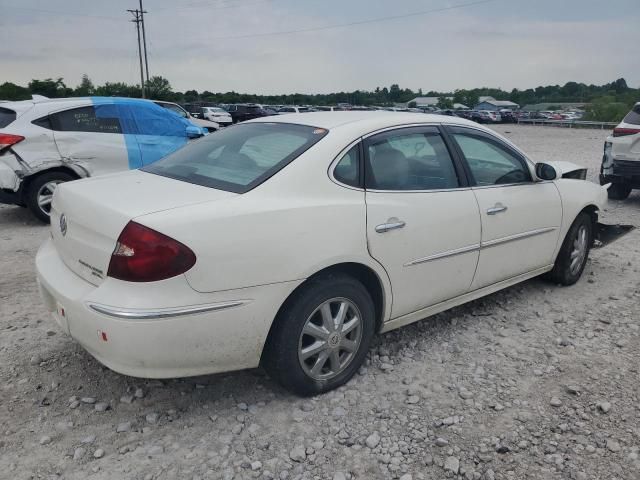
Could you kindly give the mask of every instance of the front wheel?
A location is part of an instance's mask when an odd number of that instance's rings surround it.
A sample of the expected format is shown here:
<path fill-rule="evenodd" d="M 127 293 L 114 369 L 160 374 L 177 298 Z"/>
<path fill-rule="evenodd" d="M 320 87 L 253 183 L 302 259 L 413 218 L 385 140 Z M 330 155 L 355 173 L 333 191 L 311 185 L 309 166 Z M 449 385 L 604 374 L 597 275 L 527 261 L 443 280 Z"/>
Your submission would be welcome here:
<path fill-rule="evenodd" d="M 375 328 L 375 311 L 372 299 L 364 286 L 354 278 L 343 274 L 331 274 L 311 280 L 287 302 L 276 320 L 266 345 L 263 357 L 263 365 L 271 377 L 287 389 L 299 395 L 312 395 L 322 393 L 343 385 L 354 375 L 365 359 Z"/>
<path fill-rule="evenodd" d="M 51 204 L 54 192 L 57 186 L 62 183 L 76 179 L 71 175 L 64 172 L 55 171 L 46 173 L 39 175 L 31 181 L 26 192 L 26 203 L 33 215 L 44 223 L 49 223 Z"/>
<path fill-rule="evenodd" d="M 553 269 L 546 275 L 549 280 L 566 286 L 575 284 L 581 276 L 586 264 L 593 241 L 593 224 L 590 215 L 585 212 L 581 212 L 574 221 L 569 230 L 564 240 L 555 262 Z"/>

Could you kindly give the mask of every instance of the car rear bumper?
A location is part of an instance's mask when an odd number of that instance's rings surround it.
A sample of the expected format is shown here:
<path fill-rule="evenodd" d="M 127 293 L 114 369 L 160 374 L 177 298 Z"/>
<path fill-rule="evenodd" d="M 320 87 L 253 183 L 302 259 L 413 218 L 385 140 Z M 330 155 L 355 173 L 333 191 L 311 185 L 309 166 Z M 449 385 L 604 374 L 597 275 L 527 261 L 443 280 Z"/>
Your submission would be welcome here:
<path fill-rule="evenodd" d="M 607 170 L 600 175 L 600 184 L 611 183 L 623 183 L 633 187 L 634 188 L 640 188 L 640 161 L 634 161 L 616 160 L 614 159 L 610 168 L 606 169 Z"/>
<path fill-rule="evenodd" d="M 39 250 L 36 260 L 39 287 L 45 305 L 63 331 L 71 336 L 99 361 L 114 371 L 128 375 L 147 378 L 171 378 L 207 374 L 256 367 L 271 324 L 281 304 L 300 282 L 289 282 L 215 293 L 204 294 L 193 291 L 182 275 L 171 280 L 167 302 L 180 302 L 180 306 L 159 304 L 157 291 L 146 296 L 140 293 L 140 288 L 165 288 L 160 283 L 141 285 L 108 279 L 99 287 L 92 285 L 72 272 L 60 258 L 52 241 L 48 240 Z M 149 297 L 155 297 L 154 305 L 149 304 Z M 119 302 L 122 306 L 113 306 Z"/>

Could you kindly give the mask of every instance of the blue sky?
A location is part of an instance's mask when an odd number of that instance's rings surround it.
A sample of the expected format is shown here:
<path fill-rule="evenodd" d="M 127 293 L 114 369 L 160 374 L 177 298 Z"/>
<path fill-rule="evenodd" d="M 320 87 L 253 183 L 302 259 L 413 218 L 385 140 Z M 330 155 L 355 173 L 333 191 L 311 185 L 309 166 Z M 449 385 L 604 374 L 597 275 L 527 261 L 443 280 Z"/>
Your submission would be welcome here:
<path fill-rule="evenodd" d="M 439 91 L 486 86 L 510 89 L 574 81 L 601 84 L 623 76 L 631 86 L 640 87 L 640 0 L 493 0 L 450 10 L 432 11 L 477 2 L 476 0 L 254 0 L 146 0 L 150 72 L 167 77 L 177 91 L 187 89 L 265 93 L 322 92 L 373 88 L 398 83 L 403 87 Z M 98 3 L 79 0 L 0 0 L 0 80 L 26 84 L 31 78 L 63 77 L 68 85 L 76 85 L 84 72 L 96 83 L 108 81 L 138 82 L 139 76 L 134 27 L 126 10 L 137 6 L 137 0 L 113 0 Z M 347 24 L 396 15 L 408 16 L 393 20 L 287 34 L 271 33 Z"/>

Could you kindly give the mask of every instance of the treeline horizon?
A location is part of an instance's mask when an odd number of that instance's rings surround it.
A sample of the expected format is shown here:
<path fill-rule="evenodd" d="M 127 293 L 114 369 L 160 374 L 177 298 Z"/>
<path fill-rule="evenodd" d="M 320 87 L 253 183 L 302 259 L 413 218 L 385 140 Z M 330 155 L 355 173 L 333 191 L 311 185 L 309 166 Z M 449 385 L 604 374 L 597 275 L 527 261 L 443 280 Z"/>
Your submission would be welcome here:
<path fill-rule="evenodd" d="M 451 108 L 454 103 L 460 103 L 472 108 L 477 104 L 480 96 L 490 96 L 498 100 L 509 100 L 523 107 L 530 104 L 547 103 L 587 103 L 587 119 L 603 121 L 619 121 L 640 98 L 640 89 L 630 88 L 624 78 L 601 85 L 568 82 L 563 85 L 551 85 L 521 90 L 515 88 L 510 91 L 487 87 L 471 89 L 458 89 L 447 92 L 413 90 L 394 84 L 388 87 L 378 87 L 372 91 L 360 90 L 322 94 L 305 94 L 299 93 L 276 95 L 266 95 L 243 93 L 188 90 L 182 92 L 173 90 L 168 79 L 156 75 L 146 84 L 147 98 L 184 103 L 208 102 L 220 104 L 239 103 L 279 104 L 284 105 L 335 105 L 339 103 L 366 106 L 378 105 L 385 106 L 409 102 L 416 97 L 439 97 L 439 108 Z M 0 85 L 0 100 L 29 100 L 33 94 L 54 98 L 81 96 L 116 96 L 138 98 L 142 97 L 140 86 L 117 82 L 107 82 L 102 85 L 95 86 L 86 73 L 76 88 L 68 87 L 62 78 L 33 79 L 26 87 L 9 82 Z"/>

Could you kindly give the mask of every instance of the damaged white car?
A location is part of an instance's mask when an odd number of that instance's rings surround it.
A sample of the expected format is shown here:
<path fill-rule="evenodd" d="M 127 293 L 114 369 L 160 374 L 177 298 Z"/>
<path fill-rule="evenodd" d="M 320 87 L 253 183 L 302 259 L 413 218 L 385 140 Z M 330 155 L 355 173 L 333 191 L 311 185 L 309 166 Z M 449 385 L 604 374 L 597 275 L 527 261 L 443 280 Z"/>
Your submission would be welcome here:
<path fill-rule="evenodd" d="M 305 395 L 326 391 L 346 383 L 364 362 L 372 337 L 544 273 L 555 283 L 571 285 L 581 277 L 596 233 L 598 212 L 607 204 L 606 190 L 584 179 L 584 170 L 569 163 L 534 163 L 513 144 L 483 126 L 457 117 L 380 112 L 319 112 L 270 117 L 249 121 L 210 135 L 141 170 L 65 184 L 54 193 L 50 238 L 39 250 L 36 261 L 42 298 L 59 325 L 101 362 L 116 371 L 133 376 L 160 378 L 207 374 L 264 365 L 270 375 L 292 391 Z"/>
<path fill-rule="evenodd" d="M 103 97 L 49 99 L 35 96 L 32 100 L 2 103 L 0 107 L 0 202 L 28 207 L 40 221 L 48 222 L 52 196 L 57 184 L 75 179 L 142 167 L 156 161 L 186 144 L 189 138 L 201 137 L 206 132 L 178 115 L 147 100 Z"/>

